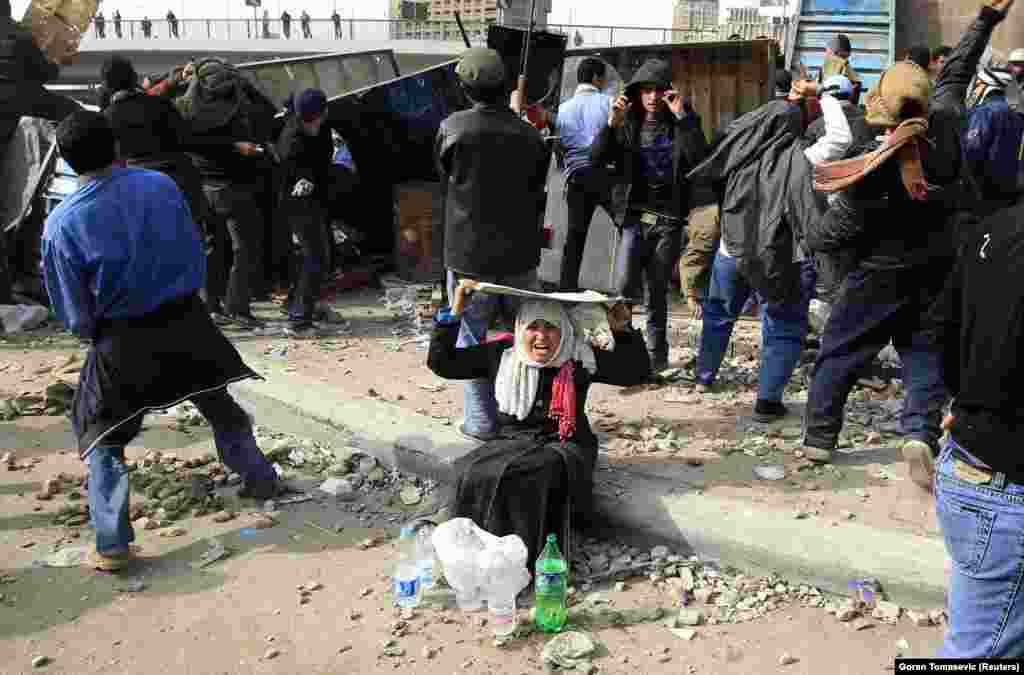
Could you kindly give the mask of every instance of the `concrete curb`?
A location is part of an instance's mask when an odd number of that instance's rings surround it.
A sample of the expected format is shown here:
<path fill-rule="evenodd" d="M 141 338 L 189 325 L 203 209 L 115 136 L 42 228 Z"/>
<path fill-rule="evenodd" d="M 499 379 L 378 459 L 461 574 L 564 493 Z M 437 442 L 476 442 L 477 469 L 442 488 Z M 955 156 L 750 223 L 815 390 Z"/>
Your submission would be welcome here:
<path fill-rule="evenodd" d="M 611 468 L 601 461 L 594 483 L 614 482 L 624 497 L 618 497 L 598 488 L 594 496 L 595 519 L 602 529 L 613 530 L 617 538 L 642 544 L 669 543 L 708 559 L 719 560 L 748 572 L 775 572 L 792 581 L 811 584 L 830 592 L 849 594 L 849 580 L 877 576 L 893 600 L 908 607 L 931 608 L 944 606 L 946 554 L 942 540 L 850 522 L 833 528 L 819 518 L 795 519 L 791 512 L 777 511 L 744 501 L 716 498 L 681 487 L 677 480 Z M 374 399 L 352 399 L 327 384 L 290 372 L 287 376 L 234 384 L 231 389 L 243 406 L 255 415 L 258 422 L 282 431 L 338 445 L 351 444 L 400 470 L 451 484 L 454 478 L 452 463 L 479 445 L 438 421 Z M 269 375 L 267 357 L 243 345 L 239 347 L 250 366 Z"/>

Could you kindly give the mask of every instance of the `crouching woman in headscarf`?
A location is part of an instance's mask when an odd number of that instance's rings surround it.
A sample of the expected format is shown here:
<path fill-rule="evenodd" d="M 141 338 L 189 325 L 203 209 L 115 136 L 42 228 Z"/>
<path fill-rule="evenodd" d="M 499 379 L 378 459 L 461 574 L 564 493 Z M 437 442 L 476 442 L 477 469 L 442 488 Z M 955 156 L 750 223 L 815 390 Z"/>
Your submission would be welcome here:
<path fill-rule="evenodd" d="M 587 330 L 581 323 L 581 311 L 556 301 L 525 301 L 517 314 L 514 337 L 456 349 L 460 323 L 459 316 L 468 289 L 476 288 L 474 282 L 466 280 L 457 288 L 451 309 L 440 312 L 429 348 L 428 367 L 441 378 L 459 380 L 493 377 L 499 410 L 504 418 L 501 437 L 486 443 L 456 463 L 457 480 L 450 516 L 468 518 L 495 535 L 518 534 L 527 546 L 531 561 L 536 559 L 547 533 L 557 533 L 562 550 L 568 555 L 571 517 L 588 518 L 598 444 L 585 413 L 588 390 L 594 382 L 628 387 L 644 382 L 650 374 L 650 362 L 642 335 L 630 326 L 629 309 L 620 304 L 608 311 L 605 330 Z"/>

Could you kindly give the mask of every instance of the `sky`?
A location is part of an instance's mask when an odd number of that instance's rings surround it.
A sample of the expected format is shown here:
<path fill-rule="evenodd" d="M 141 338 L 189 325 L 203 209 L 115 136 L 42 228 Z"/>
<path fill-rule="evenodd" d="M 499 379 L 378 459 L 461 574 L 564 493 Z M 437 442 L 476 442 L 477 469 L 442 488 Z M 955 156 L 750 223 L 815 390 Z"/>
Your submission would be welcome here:
<path fill-rule="evenodd" d="M 552 8 L 547 20 L 552 23 L 570 23 L 597 25 L 671 27 L 674 0 L 630 0 L 623 2 L 616 0 L 551 0 Z M 146 14 L 151 18 L 164 16 L 169 8 L 180 18 L 244 18 L 251 15 L 252 10 L 244 5 L 244 0 L 102 0 L 101 9 L 108 17 L 117 8 L 125 18 L 140 18 Z M 336 7 L 343 17 L 383 19 L 388 17 L 389 0 L 264 0 L 263 5 L 272 15 L 277 16 L 286 8 L 295 16 L 304 8 L 315 18 L 327 18 Z M 12 0 L 13 16 L 21 16 L 28 4 L 28 0 Z"/>

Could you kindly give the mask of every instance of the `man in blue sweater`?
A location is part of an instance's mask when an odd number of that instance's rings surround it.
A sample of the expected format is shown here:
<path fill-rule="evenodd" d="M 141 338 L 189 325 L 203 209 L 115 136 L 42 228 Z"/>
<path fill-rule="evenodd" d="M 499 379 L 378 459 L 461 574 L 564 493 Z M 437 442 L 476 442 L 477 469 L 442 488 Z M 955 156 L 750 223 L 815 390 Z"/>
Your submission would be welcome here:
<path fill-rule="evenodd" d="M 266 499 L 277 495 L 281 489 L 274 469 L 256 446 L 250 418 L 225 390 L 229 383 L 257 377 L 215 326 L 198 295 L 207 278 L 204 249 L 186 200 L 171 178 L 158 172 L 115 166 L 115 137 L 107 120 L 101 114 L 83 111 L 72 114 L 57 128 L 57 142 L 62 157 L 80 177 L 81 186 L 46 219 L 42 242 L 45 281 L 53 310 L 69 329 L 92 343 L 73 404 L 72 419 L 81 457 L 89 466 L 89 505 L 97 542 L 90 563 L 99 569 L 116 570 L 131 558 L 134 535 L 129 519 L 129 485 L 124 448 L 140 431 L 144 414 L 191 400 L 211 424 L 221 461 L 244 480 L 239 496 Z"/>

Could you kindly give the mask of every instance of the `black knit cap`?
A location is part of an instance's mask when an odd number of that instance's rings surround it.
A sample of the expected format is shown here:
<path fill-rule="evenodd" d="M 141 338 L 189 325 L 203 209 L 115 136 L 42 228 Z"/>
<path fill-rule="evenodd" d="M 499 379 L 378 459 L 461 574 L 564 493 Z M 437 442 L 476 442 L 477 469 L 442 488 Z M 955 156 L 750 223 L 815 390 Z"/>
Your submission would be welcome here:
<path fill-rule="evenodd" d="M 121 90 L 133 89 L 137 86 L 138 78 L 131 61 L 121 55 L 113 55 L 104 62 L 101 68 L 101 76 L 103 83 L 112 93 Z"/>

